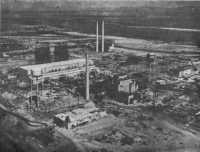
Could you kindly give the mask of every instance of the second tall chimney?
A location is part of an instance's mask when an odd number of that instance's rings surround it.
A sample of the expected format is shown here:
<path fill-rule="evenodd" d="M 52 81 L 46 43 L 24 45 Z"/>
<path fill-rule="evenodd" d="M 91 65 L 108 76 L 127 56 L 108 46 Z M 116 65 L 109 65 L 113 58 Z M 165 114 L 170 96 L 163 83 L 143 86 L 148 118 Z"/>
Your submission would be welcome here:
<path fill-rule="evenodd" d="M 97 54 L 99 51 L 99 41 L 98 28 L 98 21 L 97 19 L 96 28 L 96 50 Z"/>
<path fill-rule="evenodd" d="M 104 51 L 104 19 L 102 22 L 102 54 Z"/>

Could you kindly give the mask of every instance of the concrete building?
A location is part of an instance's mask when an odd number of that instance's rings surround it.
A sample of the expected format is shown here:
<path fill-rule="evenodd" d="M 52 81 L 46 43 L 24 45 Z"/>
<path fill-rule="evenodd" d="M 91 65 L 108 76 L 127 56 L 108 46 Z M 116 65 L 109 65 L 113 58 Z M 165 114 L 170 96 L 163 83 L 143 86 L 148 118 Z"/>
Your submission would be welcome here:
<path fill-rule="evenodd" d="M 72 129 L 81 125 L 88 123 L 92 121 L 94 121 L 106 116 L 108 114 L 104 111 L 100 111 L 100 109 L 99 109 L 94 106 L 95 107 L 87 107 L 76 109 L 70 112 L 62 113 L 58 114 L 54 116 L 54 122 L 57 126 L 62 127 L 68 129 Z"/>
<path fill-rule="evenodd" d="M 184 70 L 179 72 L 179 77 L 182 78 L 188 78 L 192 76 L 200 74 L 199 73 L 199 71 L 197 70 L 192 69 L 194 68 L 188 68 L 190 69 L 186 69 Z"/>
<path fill-rule="evenodd" d="M 138 84 L 135 80 L 127 79 L 126 80 L 122 80 L 119 82 L 118 89 L 118 95 L 119 93 L 118 100 L 119 100 L 125 103 L 130 104 L 134 104 L 137 97 L 136 98 L 135 94 L 139 88 Z"/>
<path fill-rule="evenodd" d="M 131 94 L 138 90 L 138 83 L 137 85 L 136 81 L 129 79 L 125 80 L 120 81 L 119 85 L 118 86 L 118 90 L 119 92 L 123 92 Z"/>
<path fill-rule="evenodd" d="M 21 68 L 27 71 L 28 74 L 33 81 L 33 83 L 36 83 L 36 81 L 40 82 L 47 78 L 54 79 L 59 78 L 59 77 L 64 75 L 67 76 L 73 76 L 85 71 L 85 69 L 86 63 L 84 58 L 79 58 L 81 59 L 76 59 L 65 61 L 56 62 L 43 64 L 34 65 L 22 66 Z M 98 68 L 94 66 L 94 64 L 92 60 L 88 60 L 88 68 L 91 70 L 98 70 Z"/>

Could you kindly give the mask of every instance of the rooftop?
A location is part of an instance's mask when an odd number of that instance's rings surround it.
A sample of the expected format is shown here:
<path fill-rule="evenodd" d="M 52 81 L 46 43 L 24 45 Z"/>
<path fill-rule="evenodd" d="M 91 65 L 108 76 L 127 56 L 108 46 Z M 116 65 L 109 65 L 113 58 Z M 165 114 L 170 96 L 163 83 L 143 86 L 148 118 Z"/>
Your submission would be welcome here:
<path fill-rule="evenodd" d="M 28 73 L 28 74 L 32 74 L 31 73 L 32 70 L 36 75 L 46 68 L 46 69 L 49 68 L 58 68 L 62 66 L 65 66 L 79 63 L 83 63 L 83 64 L 85 63 L 85 59 L 84 58 L 80 58 L 78 59 L 69 60 L 65 61 L 62 61 L 50 63 L 41 64 L 33 65 L 21 66 L 21 69 L 23 69 L 29 72 Z M 89 64 L 93 63 L 92 62 L 90 59 Z"/>

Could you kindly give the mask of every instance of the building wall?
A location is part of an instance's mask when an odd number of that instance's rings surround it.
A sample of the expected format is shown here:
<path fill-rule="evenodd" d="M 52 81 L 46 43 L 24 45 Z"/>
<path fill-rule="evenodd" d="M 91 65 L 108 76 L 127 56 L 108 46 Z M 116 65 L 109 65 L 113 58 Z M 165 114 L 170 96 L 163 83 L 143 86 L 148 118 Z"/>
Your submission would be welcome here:
<path fill-rule="evenodd" d="M 59 78 L 59 76 L 63 75 L 67 75 L 71 76 L 79 74 L 81 72 L 85 71 L 85 59 L 77 59 L 75 60 L 74 60 L 50 63 L 48 64 L 44 64 L 29 66 L 21 67 L 21 68 L 26 70 L 32 79 L 38 77 L 39 81 L 44 79 L 47 78 Z M 89 69 L 92 70 L 97 70 L 99 69 L 95 67 L 92 60 L 89 60 Z M 35 79 L 34 82 L 36 82 Z"/>

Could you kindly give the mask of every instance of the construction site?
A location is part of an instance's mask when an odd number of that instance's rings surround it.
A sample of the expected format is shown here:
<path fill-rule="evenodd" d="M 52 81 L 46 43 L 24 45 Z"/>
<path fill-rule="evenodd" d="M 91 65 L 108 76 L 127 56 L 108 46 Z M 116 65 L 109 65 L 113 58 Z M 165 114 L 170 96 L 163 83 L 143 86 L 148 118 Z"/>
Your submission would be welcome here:
<path fill-rule="evenodd" d="M 59 27 L 29 25 L 20 27 L 19 35 L 14 31 L 10 31 L 11 34 L 0 36 L 0 43 L 0 129 L 0 151 L 5 152 L 74 152 L 199 152 L 200 146 L 200 55 L 200 48 L 194 45 L 148 40 L 115 36 L 111 36 L 106 33 L 106 22 L 103 17 L 94 19 L 94 34 L 66 31 Z"/>

